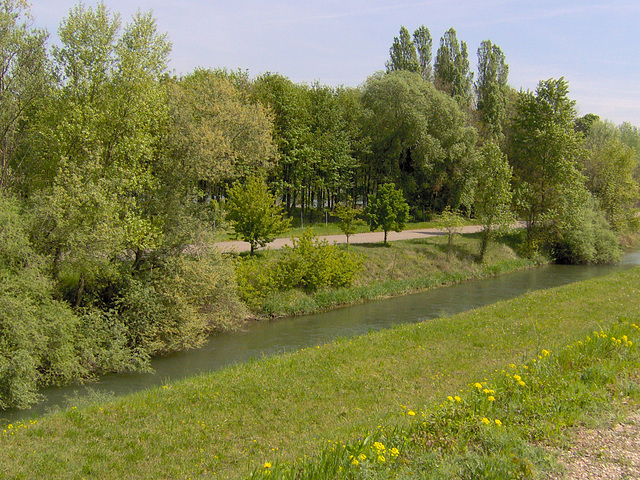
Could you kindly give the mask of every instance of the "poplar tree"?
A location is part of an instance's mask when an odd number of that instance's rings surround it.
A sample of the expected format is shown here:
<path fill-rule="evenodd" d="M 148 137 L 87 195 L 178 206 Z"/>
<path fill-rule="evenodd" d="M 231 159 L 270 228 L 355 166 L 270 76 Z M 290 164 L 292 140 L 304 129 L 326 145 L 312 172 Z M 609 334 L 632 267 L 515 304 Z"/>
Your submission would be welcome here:
<path fill-rule="evenodd" d="M 481 120 L 487 128 L 491 138 L 498 140 L 502 137 L 502 127 L 506 117 L 508 85 L 507 86 L 509 68 L 505 60 L 505 55 L 498 46 L 493 44 L 490 40 L 484 40 L 477 51 L 478 59 L 478 75 L 475 85 L 477 107 Z"/>
<path fill-rule="evenodd" d="M 458 41 L 455 29 L 451 28 L 441 38 L 439 47 L 436 56 L 434 74 L 434 82 L 439 89 L 448 93 L 457 100 L 460 105 L 464 108 L 469 108 L 471 104 L 472 92 L 473 75 L 471 71 L 468 57 L 467 44 L 463 41 Z"/>
<path fill-rule="evenodd" d="M 421 68 L 415 43 L 412 39 L 410 34 L 406 27 L 401 26 L 399 37 L 395 37 L 392 45 L 390 49 L 390 59 L 386 64 L 387 72 L 390 72 L 400 70 L 406 70 L 414 72 L 420 72 Z"/>
<path fill-rule="evenodd" d="M 414 31 L 414 43 L 417 51 L 420 67 L 419 71 L 424 79 L 428 81 L 432 81 L 432 38 L 429 29 L 423 25 Z"/>

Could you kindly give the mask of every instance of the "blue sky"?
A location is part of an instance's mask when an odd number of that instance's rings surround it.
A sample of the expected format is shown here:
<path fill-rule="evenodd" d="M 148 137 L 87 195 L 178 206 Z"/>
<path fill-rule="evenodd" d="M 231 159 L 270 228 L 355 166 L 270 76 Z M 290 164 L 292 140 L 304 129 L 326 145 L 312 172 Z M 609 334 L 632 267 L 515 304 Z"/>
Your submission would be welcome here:
<path fill-rule="evenodd" d="M 423 1 L 401 0 L 242 0 L 233 2 L 214 0 L 106 0 L 105 4 L 113 12 L 119 12 L 126 23 L 138 8 L 144 12 L 152 10 L 161 32 L 167 32 L 173 45 L 171 68 L 177 73 L 188 73 L 196 67 L 222 67 L 247 69 L 252 77 L 268 71 L 281 73 L 296 82 L 319 82 L 323 84 L 357 86 L 373 73 L 384 68 L 393 39 L 403 24 L 411 31 L 423 24 L 429 28 L 434 39 L 434 56 L 441 36 L 450 26 L 455 28 L 459 38 L 468 44 L 472 69 L 477 62 L 476 51 L 482 40 L 489 39 L 504 50 L 510 69 L 509 83 L 515 88 L 534 89 L 539 80 L 564 76 L 569 82 L 571 98 L 577 101 L 579 114 L 595 113 L 618 124 L 627 121 L 640 127 L 640 2 L 633 0 L 518 1 L 514 0 L 439 0 Z M 36 26 L 46 28 L 56 41 L 55 33 L 60 22 L 78 1 L 72 0 L 31 0 Z M 85 5 L 96 5 L 96 0 L 85 0 Z"/>

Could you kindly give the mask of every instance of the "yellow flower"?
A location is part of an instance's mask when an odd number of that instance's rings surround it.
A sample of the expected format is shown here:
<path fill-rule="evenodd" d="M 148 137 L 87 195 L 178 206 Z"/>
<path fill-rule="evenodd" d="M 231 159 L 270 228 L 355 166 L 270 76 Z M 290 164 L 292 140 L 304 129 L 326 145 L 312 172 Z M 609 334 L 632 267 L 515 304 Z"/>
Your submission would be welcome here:
<path fill-rule="evenodd" d="M 452 396 L 447 396 L 447 399 L 452 402 L 454 401 L 452 400 L 454 400 Z"/>
<path fill-rule="evenodd" d="M 415 412 L 411 410 L 410 410 L 407 412 L 409 416 L 415 416 Z"/>
<path fill-rule="evenodd" d="M 483 386 L 479 383 L 478 382 L 474 383 L 474 386 L 479 389 L 483 388 L 481 387 Z"/>
<path fill-rule="evenodd" d="M 395 447 L 390 450 L 391 455 L 394 456 L 394 457 L 399 455 L 399 450 Z"/>
<path fill-rule="evenodd" d="M 378 455 L 378 461 L 381 463 L 385 463 L 386 460 L 384 456 L 382 455 Z"/>
<path fill-rule="evenodd" d="M 502 423 L 499 419 L 495 419 L 495 421 L 496 425 L 501 426 L 502 424 Z"/>
<path fill-rule="evenodd" d="M 273 466 L 272 465 L 270 462 L 266 462 L 263 466 L 264 467 L 262 468 L 269 469 Z"/>
<path fill-rule="evenodd" d="M 513 375 L 513 378 L 517 381 L 521 381 L 521 377 L 520 376 L 516 374 L 517 375 Z"/>
<path fill-rule="evenodd" d="M 487 400 L 491 402 L 495 401 L 495 398 L 492 396 L 488 396 Z"/>
<path fill-rule="evenodd" d="M 483 423 L 488 425 L 490 422 L 490 420 L 488 418 L 484 417 L 480 420 L 483 422 Z"/>
<path fill-rule="evenodd" d="M 456 396 L 458 395 L 454 396 L 454 400 L 459 403 L 463 400 L 458 396 Z"/>
<path fill-rule="evenodd" d="M 351 463 L 355 466 L 359 465 L 359 461 L 355 458 L 352 458 Z"/>
<path fill-rule="evenodd" d="M 365 461 L 367 458 L 365 454 L 363 453 L 362 452 L 359 456 L 359 458 L 361 461 Z"/>
<path fill-rule="evenodd" d="M 385 449 L 385 445 L 380 442 L 375 442 L 373 446 L 374 446 L 375 449 L 379 451 L 384 451 Z"/>
<path fill-rule="evenodd" d="M 519 385 L 524 387 L 525 386 L 526 386 L 525 382 L 524 382 L 520 380 L 518 383 Z"/>
<path fill-rule="evenodd" d="M 550 355 L 550 351 L 546 350 L 543 349 L 541 353 L 542 353 L 543 356 L 548 356 Z"/>

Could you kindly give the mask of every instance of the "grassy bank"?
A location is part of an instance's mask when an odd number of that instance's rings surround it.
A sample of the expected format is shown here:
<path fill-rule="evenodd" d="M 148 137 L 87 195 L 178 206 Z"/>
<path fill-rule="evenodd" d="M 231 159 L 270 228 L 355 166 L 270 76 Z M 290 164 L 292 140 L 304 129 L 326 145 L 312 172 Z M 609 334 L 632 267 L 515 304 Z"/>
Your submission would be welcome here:
<path fill-rule="evenodd" d="M 193 478 L 197 477 L 240 478 L 268 463 L 289 462 L 317 455 L 329 441 L 351 442 L 381 426 L 386 430 L 406 420 L 407 409 L 418 412 L 432 408 L 451 395 L 462 395 L 470 382 L 481 381 L 511 363 L 521 365 L 537 357 L 545 349 L 555 352 L 565 345 L 615 323 L 622 316 L 636 319 L 640 312 L 640 268 L 610 276 L 546 291 L 541 291 L 464 314 L 401 327 L 241 365 L 104 403 L 76 408 L 7 429 L 0 437 L 0 478 Z"/>
<path fill-rule="evenodd" d="M 505 243 L 492 244 L 482 264 L 477 262 L 477 254 L 480 249 L 479 235 L 464 235 L 457 238 L 451 252 L 447 252 L 447 237 L 443 235 L 425 238 L 392 242 L 389 246 L 378 244 L 355 244 L 350 246 L 349 251 L 363 259 L 363 265 L 351 286 L 339 288 L 328 288 L 313 292 L 299 290 L 275 291 L 262 288 L 244 288 L 240 280 L 241 296 L 256 317 L 276 317 L 312 313 L 344 305 L 350 305 L 370 300 L 406 294 L 440 286 L 507 273 L 536 265 L 537 261 L 521 258 Z M 251 275 L 263 276 L 265 271 L 278 261 L 282 252 L 276 250 L 261 253 L 256 262 Z"/>

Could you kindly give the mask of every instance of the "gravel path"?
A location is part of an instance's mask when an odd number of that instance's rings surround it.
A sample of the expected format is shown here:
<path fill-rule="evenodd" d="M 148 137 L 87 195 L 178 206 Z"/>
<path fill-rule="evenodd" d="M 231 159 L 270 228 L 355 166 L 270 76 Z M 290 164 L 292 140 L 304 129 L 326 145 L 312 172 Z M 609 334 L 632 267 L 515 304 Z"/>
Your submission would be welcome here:
<path fill-rule="evenodd" d="M 388 241 L 394 241 L 428 237 L 446 234 L 444 229 L 430 228 L 428 229 L 405 230 L 401 232 L 388 232 Z M 378 243 L 382 243 L 384 239 L 384 232 L 367 232 L 351 235 L 350 238 L 350 244 Z M 247 242 L 239 241 L 227 241 L 216 243 L 216 247 L 224 252 L 242 252 L 249 251 L 250 247 Z M 286 245 L 292 246 L 291 238 L 279 238 L 268 244 L 265 248 L 275 249 L 279 249 Z M 319 236 L 318 238 L 327 240 L 331 244 L 346 244 L 346 238 L 344 234 L 337 235 Z M 459 229 L 459 233 L 474 233 L 481 230 L 482 226 L 466 226 Z"/>
<path fill-rule="evenodd" d="M 564 476 L 550 476 L 549 480 L 623 480 L 640 479 L 640 410 L 636 407 L 635 411 L 623 421 L 608 428 L 592 429 L 580 428 L 572 436 L 571 449 L 560 453 L 560 461 L 566 469 Z"/>

